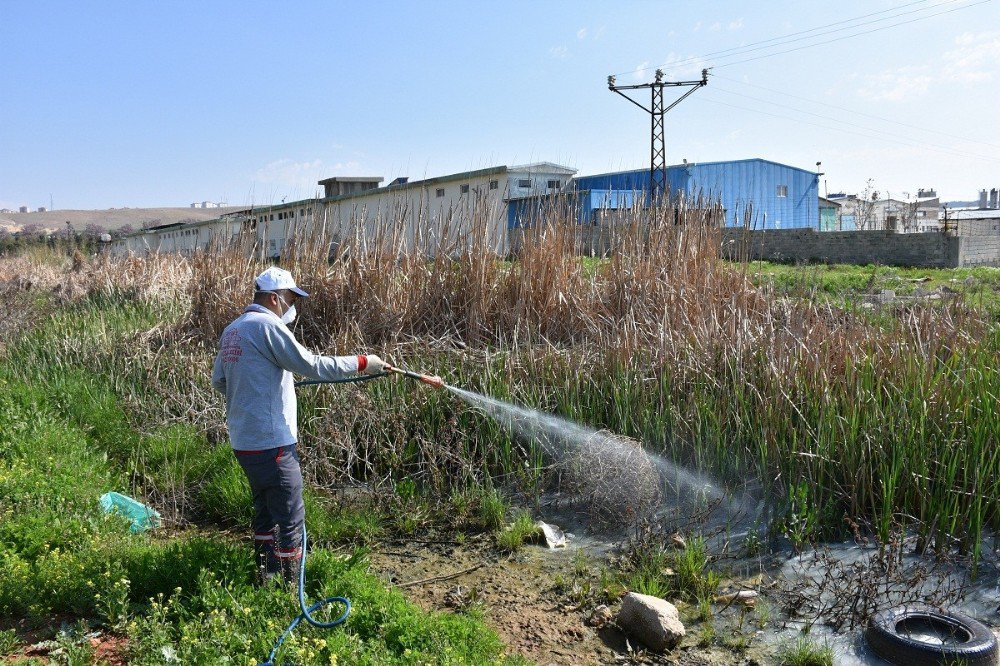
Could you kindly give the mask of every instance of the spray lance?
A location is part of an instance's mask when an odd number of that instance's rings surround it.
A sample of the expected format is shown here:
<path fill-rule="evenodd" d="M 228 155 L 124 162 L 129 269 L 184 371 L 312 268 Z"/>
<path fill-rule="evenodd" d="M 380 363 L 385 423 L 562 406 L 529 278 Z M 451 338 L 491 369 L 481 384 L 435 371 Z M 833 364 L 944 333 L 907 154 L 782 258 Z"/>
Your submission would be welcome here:
<path fill-rule="evenodd" d="M 386 366 L 386 374 L 398 374 L 429 385 L 435 388 L 444 388 L 445 384 L 442 378 L 438 376 L 427 375 L 391 366 Z"/>
<path fill-rule="evenodd" d="M 267 660 L 259 666 L 274 666 L 274 660 L 283 642 L 302 620 L 318 628 L 333 628 L 345 622 L 351 611 L 351 602 L 345 597 L 332 597 L 307 605 L 305 594 L 305 581 L 307 541 L 308 536 L 303 522 L 302 535 L 302 552 L 298 584 L 298 596 L 301 614 L 293 620 L 277 640 Z M 373 375 L 356 376 L 337 380 L 307 380 L 294 383 L 296 387 L 324 384 L 355 383 L 367 381 L 391 375 L 401 375 L 436 388 L 444 388 L 445 384 L 442 378 L 438 376 L 421 374 L 386 364 L 384 372 Z M 331 603 L 340 603 L 344 608 L 343 612 L 336 620 L 325 622 L 315 619 L 311 614 L 320 608 Z"/>
<path fill-rule="evenodd" d="M 404 376 L 411 379 L 427 384 L 435 388 L 445 388 L 445 383 L 441 377 L 434 375 L 426 375 L 396 367 L 386 364 L 384 372 L 372 375 L 360 375 L 344 379 L 334 380 L 307 380 L 294 383 L 296 387 L 324 384 L 357 383 L 369 381 L 395 374 Z"/>

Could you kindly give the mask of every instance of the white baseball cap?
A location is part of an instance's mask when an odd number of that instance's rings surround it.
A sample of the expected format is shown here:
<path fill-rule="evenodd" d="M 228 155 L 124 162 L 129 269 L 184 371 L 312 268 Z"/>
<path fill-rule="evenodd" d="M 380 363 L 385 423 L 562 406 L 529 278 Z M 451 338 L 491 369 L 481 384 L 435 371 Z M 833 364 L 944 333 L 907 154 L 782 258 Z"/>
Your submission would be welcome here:
<path fill-rule="evenodd" d="M 308 297 L 308 293 L 297 287 L 294 279 L 289 271 L 276 267 L 271 267 L 262 272 L 255 280 L 255 286 L 258 291 L 270 292 L 285 289 L 289 290 L 302 297 Z"/>

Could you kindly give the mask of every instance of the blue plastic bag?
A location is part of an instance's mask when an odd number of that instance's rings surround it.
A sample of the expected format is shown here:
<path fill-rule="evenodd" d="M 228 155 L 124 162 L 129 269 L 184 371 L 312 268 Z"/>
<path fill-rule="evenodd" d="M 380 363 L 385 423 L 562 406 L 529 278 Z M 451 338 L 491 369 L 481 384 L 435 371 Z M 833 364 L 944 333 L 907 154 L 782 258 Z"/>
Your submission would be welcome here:
<path fill-rule="evenodd" d="M 140 533 L 153 528 L 160 527 L 162 523 L 160 514 L 154 509 L 128 496 L 115 492 L 108 492 L 100 497 L 100 503 L 105 513 L 119 513 L 131 521 L 131 532 Z"/>

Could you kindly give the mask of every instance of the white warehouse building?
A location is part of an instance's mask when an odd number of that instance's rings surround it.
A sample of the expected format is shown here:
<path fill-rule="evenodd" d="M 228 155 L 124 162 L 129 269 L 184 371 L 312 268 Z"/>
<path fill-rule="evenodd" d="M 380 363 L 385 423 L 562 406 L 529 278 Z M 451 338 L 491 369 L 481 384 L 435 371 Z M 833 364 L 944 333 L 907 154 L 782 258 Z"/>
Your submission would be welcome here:
<path fill-rule="evenodd" d="M 118 255 L 157 252 L 191 252 L 208 249 L 213 243 L 227 243 L 241 236 L 252 238 L 257 251 L 270 258 L 280 257 L 292 239 L 315 239 L 320 233 L 333 252 L 344 242 L 369 242 L 377 238 L 389 239 L 407 248 L 418 246 L 431 250 L 449 242 L 470 241 L 466 238 L 473 225 L 486 234 L 478 239 L 498 254 L 506 254 L 509 249 L 507 206 L 509 199 L 561 192 L 575 173 L 574 169 L 546 162 L 512 167 L 500 166 L 415 181 L 398 178 L 385 187 L 378 187 L 381 177 L 337 177 L 318 181 L 324 188 L 324 197 L 250 208 L 226 214 L 215 220 L 165 225 L 136 232 L 113 243 L 111 252 Z"/>

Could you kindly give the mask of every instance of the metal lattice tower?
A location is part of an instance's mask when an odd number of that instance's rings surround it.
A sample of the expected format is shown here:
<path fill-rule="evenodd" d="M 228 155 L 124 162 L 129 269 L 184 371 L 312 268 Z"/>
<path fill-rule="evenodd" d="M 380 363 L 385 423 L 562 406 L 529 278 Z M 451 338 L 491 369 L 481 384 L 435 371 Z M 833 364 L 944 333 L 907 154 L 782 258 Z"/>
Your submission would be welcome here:
<path fill-rule="evenodd" d="M 701 81 L 663 81 L 663 72 L 659 68 L 655 72 L 654 82 L 627 86 L 616 86 L 615 76 L 608 76 L 608 89 L 617 93 L 629 101 L 650 114 L 651 122 L 650 157 L 650 201 L 655 204 L 666 190 L 667 182 L 664 119 L 664 115 L 694 92 L 697 88 L 707 85 L 708 70 L 703 68 Z M 664 108 L 663 95 L 663 87 L 689 87 L 690 89 L 669 105 Z M 651 102 L 648 108 L 622 92 L 626 90 L 647 89 L 651 89 Z"/>

